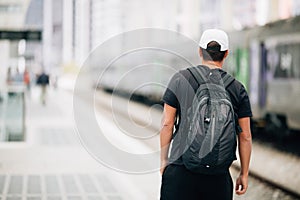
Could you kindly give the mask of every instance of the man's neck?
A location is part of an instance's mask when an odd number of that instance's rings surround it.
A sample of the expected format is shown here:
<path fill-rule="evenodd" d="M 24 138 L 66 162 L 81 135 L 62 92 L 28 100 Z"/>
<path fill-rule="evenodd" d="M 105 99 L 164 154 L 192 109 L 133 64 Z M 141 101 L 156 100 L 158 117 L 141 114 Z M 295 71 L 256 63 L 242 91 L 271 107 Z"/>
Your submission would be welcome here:
<path fill-rule="evenodd" d="M 204 60 L 202 61 L 202 65 L 208 66 L 210 68 L 222 68 L 223 64 L 223 62 L 210 61 Z"/>

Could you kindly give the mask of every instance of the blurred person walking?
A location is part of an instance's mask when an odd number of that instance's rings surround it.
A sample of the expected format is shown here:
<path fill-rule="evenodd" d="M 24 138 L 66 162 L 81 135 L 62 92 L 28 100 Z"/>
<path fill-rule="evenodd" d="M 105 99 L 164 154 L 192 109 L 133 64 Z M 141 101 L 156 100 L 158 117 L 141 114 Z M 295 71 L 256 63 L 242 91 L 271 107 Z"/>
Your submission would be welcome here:
<path fill-rule="evenodd" d="M 9 86 L 13 84 L 14 80 L 13 76 L 12 69 L 11 67 L 8 67 L 7 71 L 6 82 L 7 86 Z M 8 93 L 8 97 L 11 97 L 15 95 L 15 93 L 9 90 Z"/>
<path fill-rule="evenodd" d="M 47 88 L 47 87 L 49 84 L 49 75 L 47 74 L 43 71 L 37 78 L 37 86 L 38 84 L 41 88 L 41 101 L 43 105 L 46 105 Z"/>
<path fill-rule="evenodd" d="M 30 91 L 30 83 L 31 85 L 30 81 L 31 83 L 30 78 L 30 74 L 28 70 L 26 68 L 23 75 L 23 77 L 24 83 L 28 91 Z"/>
<path fill-rule="evenodd" d="M 7 72 L 6 80 L 6 84 L 8 85 L 12 84 L 13 80 L 12 68 L 10 67 L 8 67 Z"/>
<path fill-rule="evenodd" d="M 233 196 L 233 182 L 229 171 L 229 167 L 236 158 L 235 152 L 237 145 L 237 137 L 241 166 L 241 170 L 236 182 L 235 192 L 239 195 L 243 194 L 247 191 L 248 183 L 249 164 L 251 155 L 252 143 L 250 125 L 250 118 L 252 114 L 250 103 L 247 92 L 242 84 L 222 69 L 224 61 L 229 52 L 228 36 L 224 31 L 217 29 L 209 29 L 202 34 L 199 45 L 199 54 L 202 59 L 202 64 L 195 67 L 190 67 L 180 71 L 173 75 L 163 96 L 164 108 L 162 123 L 162 127 L 160 133 L 161 155 L 161 172 L 162 176 L 161 193 L 161 200 L 232 200 Z"/>

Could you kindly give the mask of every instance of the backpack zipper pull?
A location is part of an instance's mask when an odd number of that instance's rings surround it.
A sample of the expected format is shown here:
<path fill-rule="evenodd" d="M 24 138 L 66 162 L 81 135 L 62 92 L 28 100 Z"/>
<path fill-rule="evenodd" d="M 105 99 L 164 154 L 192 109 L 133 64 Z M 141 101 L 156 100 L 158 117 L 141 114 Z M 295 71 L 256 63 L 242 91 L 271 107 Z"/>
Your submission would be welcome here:
<path fill-rule="evenodd" d="M 210 123 L 210 118 L 205 118 L 204 121 L 206 123 Z"/>

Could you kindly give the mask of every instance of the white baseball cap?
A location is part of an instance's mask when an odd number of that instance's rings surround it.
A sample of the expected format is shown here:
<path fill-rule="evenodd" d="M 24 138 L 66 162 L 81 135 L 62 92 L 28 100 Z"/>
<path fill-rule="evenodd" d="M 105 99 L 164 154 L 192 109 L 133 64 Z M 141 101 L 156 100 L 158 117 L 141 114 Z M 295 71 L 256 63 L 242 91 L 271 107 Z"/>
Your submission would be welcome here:
<path fill-rule="evenodd" d="M 220 51 L 224 51 L 228 50 L 229 46 L 228 37 L 227 32 L 226 34 L 223 30 L 217 29 L 207 29 L 209 30 L 205 30 L 202 35 L 199 44 L 199 46 L 204 49 L 207 49 L 207 45 L 211 42 L 214 41 L 220 44 L 221 48 L 220 47 Z"/>

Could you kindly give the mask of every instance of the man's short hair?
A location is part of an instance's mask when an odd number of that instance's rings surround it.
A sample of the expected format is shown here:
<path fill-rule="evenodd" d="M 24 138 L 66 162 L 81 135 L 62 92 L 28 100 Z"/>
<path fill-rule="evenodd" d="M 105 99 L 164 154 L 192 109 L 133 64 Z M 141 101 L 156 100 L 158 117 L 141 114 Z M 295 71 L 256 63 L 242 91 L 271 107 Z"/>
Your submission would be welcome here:
<path fill-rule="evenodd" d="M 207 48 L 205 49 L 201 47 L 200 48 L 202 52 L 204 61 L 205 60 L 216 61 L 218 61 L 219 62 L 223 60 L 226 52 L 226 49 L 225 51 L 221 51 L 221 45 L 215 41 L 211 41 L 213 42 L 208 43 Z"/>

